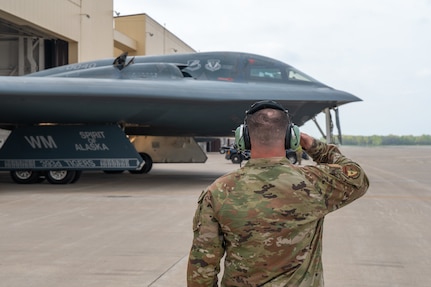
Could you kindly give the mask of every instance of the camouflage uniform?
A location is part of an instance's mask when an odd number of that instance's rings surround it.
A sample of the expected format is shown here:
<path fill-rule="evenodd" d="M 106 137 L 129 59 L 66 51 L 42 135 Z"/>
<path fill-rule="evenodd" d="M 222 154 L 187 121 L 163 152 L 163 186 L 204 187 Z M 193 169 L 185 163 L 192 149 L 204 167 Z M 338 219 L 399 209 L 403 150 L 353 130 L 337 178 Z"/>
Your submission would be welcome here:
<path fill-rule="evenodd" d="M 220 270 L 220 260 L 226 254 L 222 286 L 301 286 L 306 287 L 323 286 L 322 251 L 322 236 L 324 216 L 333 211 L 344 206 L 365 194 L 369 184 L 367 177 L 359 165 L 342 155 L 336 146 L 326 144 L 315 140 L 308 153 L 318 165 L 301 167 L 291 165 L 287 158 L 271 158 L 251 159 L 240 169 L 219 178 L 201 194 L 193 221 L 194 240 L 190 253 L 187 274 L 188 286 L 217 286 L 217 275 Z"/>
<path fill-rule="evenodd" d="M 297 159 L 298 166 L 299 165 L 301 165 L 302 160 L 303 150 L 301 146 L 299 146 L 295 151 Z"/>

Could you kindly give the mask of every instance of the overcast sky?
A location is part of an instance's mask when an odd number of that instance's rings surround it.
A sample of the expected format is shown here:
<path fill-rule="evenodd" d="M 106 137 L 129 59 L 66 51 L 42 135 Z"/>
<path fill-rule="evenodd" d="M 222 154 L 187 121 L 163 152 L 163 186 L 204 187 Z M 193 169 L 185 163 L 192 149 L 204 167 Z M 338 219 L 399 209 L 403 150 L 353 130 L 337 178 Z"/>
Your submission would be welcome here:
<path fill-rule="evenodd" d="M 289 64 L 331 87 L 349 92 L 359 97 L 364 101 L 340 106 L 340 112 L 342 133 L 350 135 L 414 135 L 431 134 L 431 0 L 266 0 L 220 0 L 216 1 L 194 0 L 114 0 L 114 9 L 122 15 L 146 13 L 197 51 L 234 51 L 254 53 L 274 58 Z M 313 122 L 309 122 L 301 129 L 316 136 L 320 136 Z M 319 124 L 324 125 L 324 117 L 318 116 Z"/>

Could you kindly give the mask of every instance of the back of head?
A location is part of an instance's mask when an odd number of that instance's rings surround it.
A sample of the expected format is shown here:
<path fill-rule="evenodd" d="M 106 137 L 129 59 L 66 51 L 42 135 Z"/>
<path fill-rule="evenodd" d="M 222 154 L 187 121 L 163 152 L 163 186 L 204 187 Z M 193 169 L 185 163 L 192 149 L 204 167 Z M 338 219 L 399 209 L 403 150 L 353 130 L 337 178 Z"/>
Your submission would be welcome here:
<path fill-rule="evenodd" d="M 247 113 L 246 123 L 248 127 L 249 135 L 253 147 L 259 146 L 274 147 L 280 146 L 281 143 L 284 148 L 287 128 L 289 124 L 289 120 L 288 116 L 287 111 L 279 109 L 275 109 L 271 107 L 266 107 L 251 113 Z"/>

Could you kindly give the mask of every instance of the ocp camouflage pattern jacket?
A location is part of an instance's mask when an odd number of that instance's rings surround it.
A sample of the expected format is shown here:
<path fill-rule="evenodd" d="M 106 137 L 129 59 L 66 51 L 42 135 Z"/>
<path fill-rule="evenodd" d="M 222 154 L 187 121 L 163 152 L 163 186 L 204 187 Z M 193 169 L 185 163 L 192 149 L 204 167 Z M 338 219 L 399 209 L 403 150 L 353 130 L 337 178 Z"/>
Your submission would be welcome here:
<path fill-rule="evenodd" d="M 367 176 L 359 165 L 341 154 L 337 147 L 315 140 L 313 147 L 306 151 L 317 164 L 300 167 L 292 165 L 286 158 L 251 159 L 241 168 L 218 179 L 201 194 L 193 221 L 194 237 L 188 263 L 187 280 L 189 287 L 203 286 L 208 287 L 217 286 L 220 263 L 224 256 L 224 270 L 221 286 L 264 286 L 268 287 L 295 286 L 308 287 L 323 286 L 322 249 L 322 238 L 324 216 L 346 205 L 365 194 L 369 184 Z"/>

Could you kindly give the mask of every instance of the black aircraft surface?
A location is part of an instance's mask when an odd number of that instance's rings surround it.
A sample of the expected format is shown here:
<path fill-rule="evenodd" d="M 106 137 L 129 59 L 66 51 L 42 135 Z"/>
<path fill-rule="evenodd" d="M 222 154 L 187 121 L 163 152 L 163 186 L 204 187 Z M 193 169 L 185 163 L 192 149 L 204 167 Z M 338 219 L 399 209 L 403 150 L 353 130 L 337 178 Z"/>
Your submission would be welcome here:
<path fill-rule="evenodd" d="M 340 105 L 361 100 L 357 96 L 331 88 L 290 66 L 277 60 L 253 54 L 233 52 L 204 52 L 199 53 L 128 57 L 126 53 L 115 59 L 107 59 L 67 65 L 41 71 L 24 76 L 0 77 L 0 128 L 12 131 L 0 151 L 0 170 L 9 170 L 16 183 L 34 183 L 46 177 L 51 183 L 69 183 L 77 180 L 82 170 L 96 169 L 113 172 L 127 170 L 136 173 L 148 173 L 153 162 L 205 162 L 206 156 L 199 155 L 200 147 L 194 142 L 193 137 L 231 137 L 235 128 L 243 122 L 245 113 L 252 103 L 267 99 L 274 100 L 286 107 L 293 122 L 300 126 L 324 110 L 333 109 L 337 112 Z M 186 158 L 175 158 L 183 153 Z"/>

